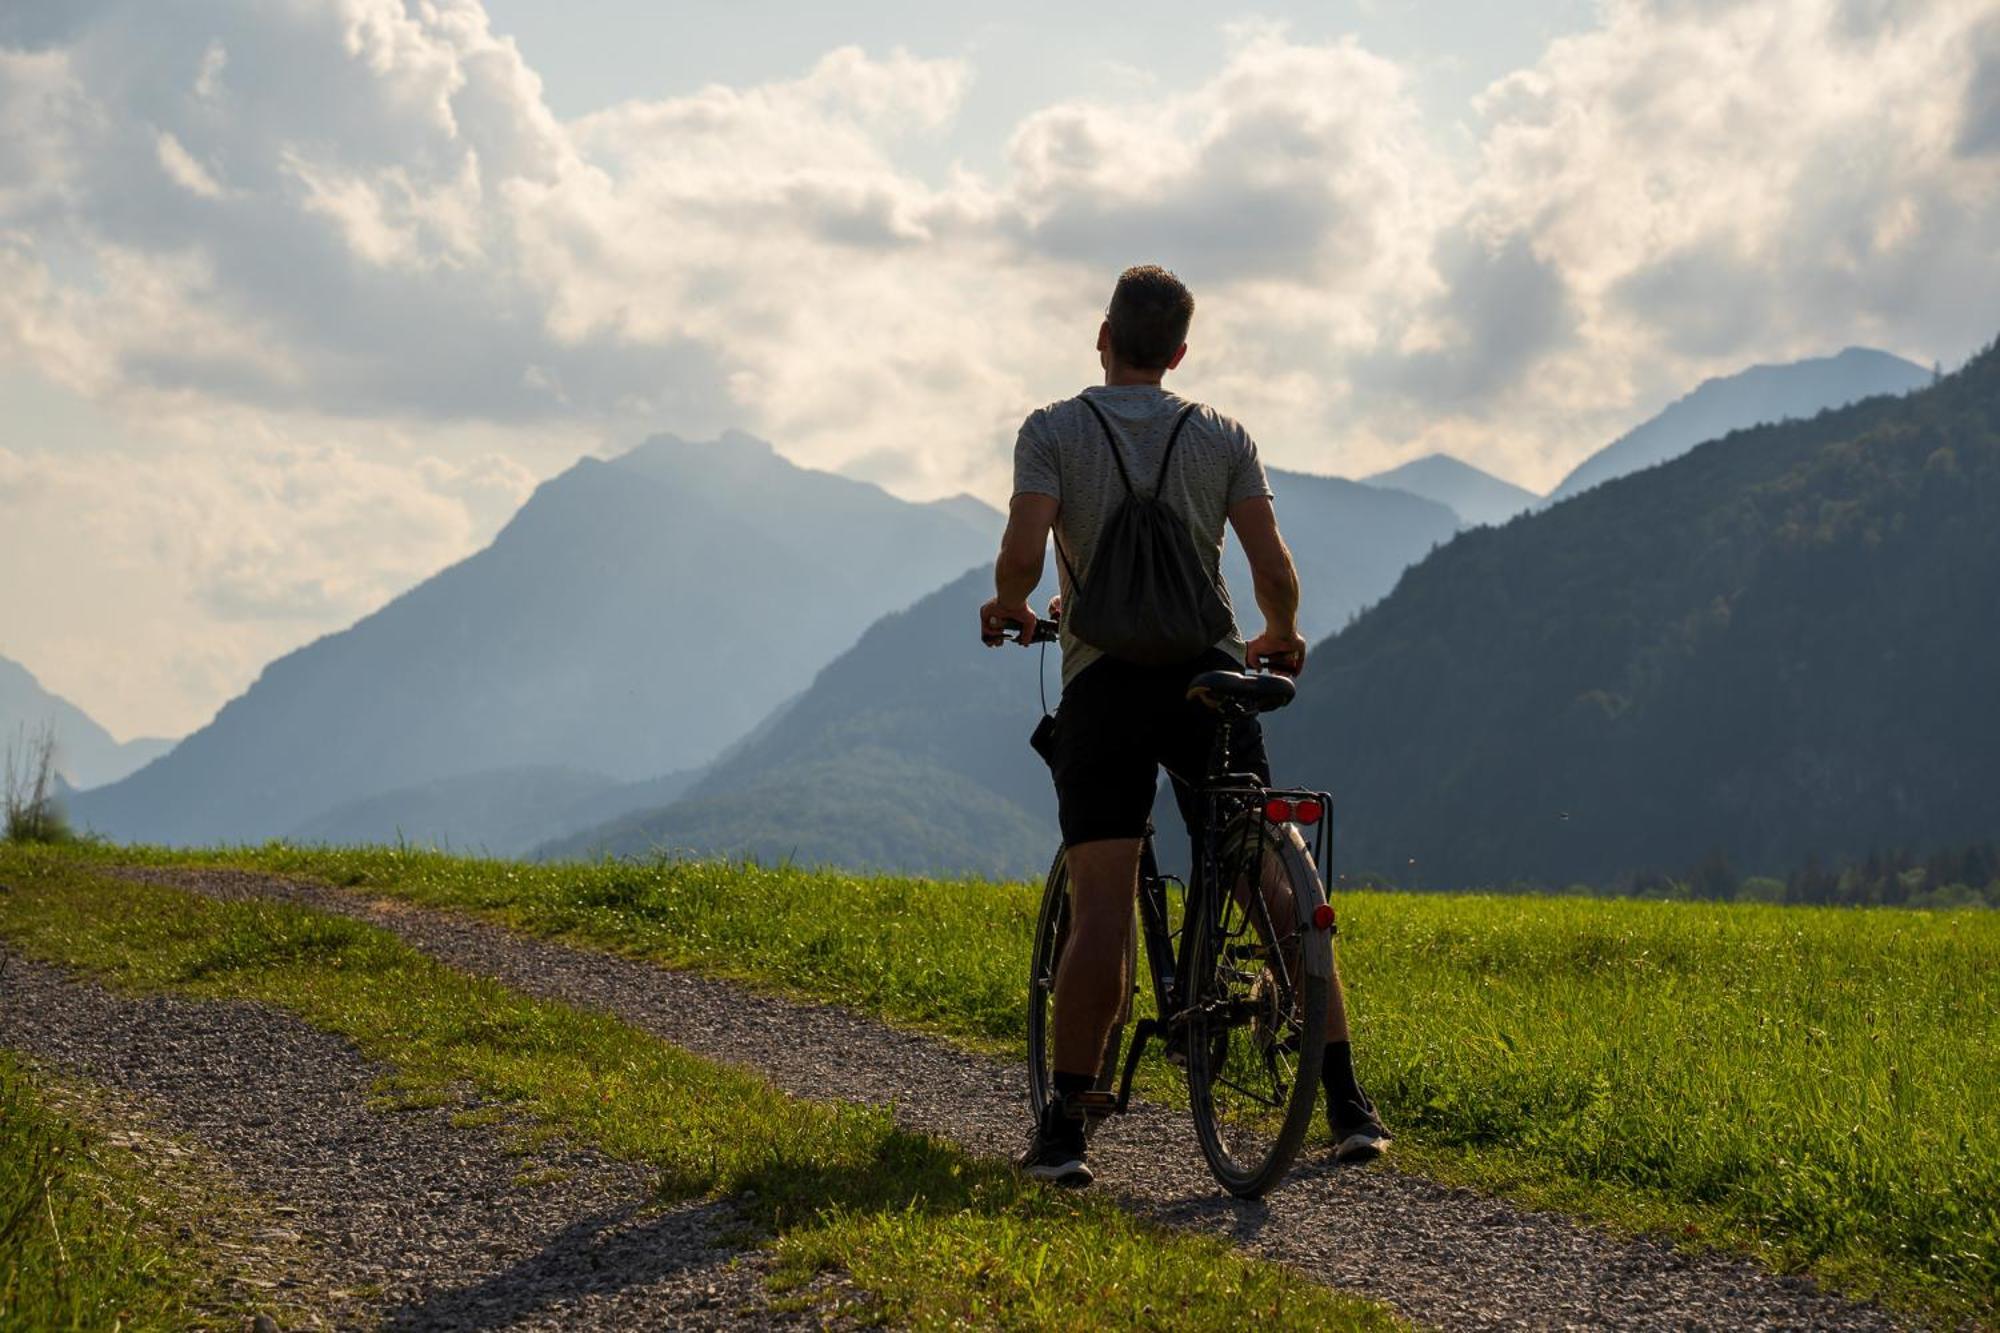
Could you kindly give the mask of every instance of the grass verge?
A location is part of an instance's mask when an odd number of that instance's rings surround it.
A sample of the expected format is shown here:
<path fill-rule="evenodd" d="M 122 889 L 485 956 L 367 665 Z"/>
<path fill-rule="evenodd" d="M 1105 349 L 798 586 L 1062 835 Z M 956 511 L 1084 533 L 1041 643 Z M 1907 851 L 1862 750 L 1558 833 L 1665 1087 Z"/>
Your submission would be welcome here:
<path fill-rule="evenodd" d="M 213 1240 L 229 1232 L 234 1200 L 189 1163 L 135 1150 L 125 1118 L 108 1109 L 95 1089 L 56 1076 L 6 1050 L 0 1050 L 0 1329 L 49 1330 L 116 1328 L 152 1329 L 240 1327 L 254 1310 L 234 1299 L 224 1279 Z"/>
<path fill-rule="evenodd" d="M 705 1061 L 603 1015 L 537 1000 L 436 964 L 375 927 L 295 908 L 259 903 L 218 903 L 169 889 L 105 881 L 74 861 L 45 853 L 0 851 L 0 936 L 25 954 L 93 971 L 122 986 L 261 1001 L 288 1009 L 395 1069 L 395 1096 L 422 1103 L 464 1084 L 507 1104 L 530 1123 L 658 1168 L 668 1194 L 738 1196 L 773 1231 L 786 1274 L 799 1282 L 825 1268 L 843 1269 L 873 1300 L 864 1315 L 910 1325 L 1234 1327 L 1247 1319 L 1294 1328 L 1394 1328 L 1398 1323 L 1379 1306 L 1328 1290 L 1275 1266 L 1244 1259 L 1220 1243 L 1139 1224 L 1103 1198 L 1066 1195 L 1027 1184 L 1011 1171 L 895 1128 L 882 1111 L 792 1101 L 751 1075 Z"/>
<path fill-rule="evenodd" d="M 2000 914 L 1789 908 L 1748 905 L 1355 893 L 1341 899 L 1343 963 L 1355 1000 L 1358 1058 L 1410 1161 L 1437 1175 L 1689 1244 L 1750 1250 L 1781 1269 L 1810 1271 L 1841 1289 L 1945 1320 L 2000 1322 Z M 307 850 L 275 846 L 192 856 L 105 848 L 89 855 L 191 861 L 311 876 L 426 905 L 474 911 L 515 929 L 577 941 L 846 1005 L 991 1051 L 1017 1052 L 1023 1039 L 1022 984 L 1038 886 L 954 883 L 715 864 L 536 866 L 391 850 Z"/>

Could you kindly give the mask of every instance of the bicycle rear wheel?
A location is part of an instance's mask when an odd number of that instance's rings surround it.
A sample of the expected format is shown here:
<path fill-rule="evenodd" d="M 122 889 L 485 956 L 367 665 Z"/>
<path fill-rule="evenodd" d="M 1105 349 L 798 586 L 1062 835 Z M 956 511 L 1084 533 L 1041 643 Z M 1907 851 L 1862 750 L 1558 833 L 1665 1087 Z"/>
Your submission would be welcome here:
<path fill-rule="evenodd" d="M 1325 900 L 1322 883 L 1296 827 L 1268 825 L 1257 812 L 1248 812 L 1230 825 L 1222 837 L 1219 881 L 1193 922 L 1187 1033 L 1187 1070 L 1192 1114 L 1201 1148 L 1218 1182 L 1238 1197 L 1257 1198 L 1283 1179 L 1307 1133 L 1319 1090 L 1332 965 L 1330 932 L 1314 925 L 1315 911 Z"/>
<path fill-rule="evenodd" d="M 1029 1083 L 1031 1106 L 1038 1115 L 1053 1094 L 1053 1000 L 1056 974 L 1069 931 L 1069 886 L 1064 848 L 1059 848 L 1050 868 L 1038 918 L 1032 955 L 1028 1013 Z M 1108 1039 L 1095 1086 L 1098 1091 L 1115 1091 L 1120 1070 L 1124 1031 L 1130 1016 L 1132 991 L 1128 990 Z M 1127 968 L 1136 985 L 1136 924 L 1128 940 Z M 1093 1115 L 1086 1123 L 1087 1133 L 1095 1130 L 1100 1118 Z"/>

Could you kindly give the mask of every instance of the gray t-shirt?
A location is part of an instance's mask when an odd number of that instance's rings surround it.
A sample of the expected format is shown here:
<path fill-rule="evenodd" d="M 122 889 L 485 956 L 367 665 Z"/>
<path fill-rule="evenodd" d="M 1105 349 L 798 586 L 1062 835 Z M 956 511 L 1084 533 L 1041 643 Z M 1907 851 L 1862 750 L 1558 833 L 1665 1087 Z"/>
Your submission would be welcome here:
<path fill-rule="evenodd" d="M 1081 397 L 1062 400 L 1033 412 L 1023 423 L 1016 443 L 1014 493 L 1044 494 L 1058 499 L 1055 538 L 1086 586 L 1097 536 L 1126 491 L 1104 430 L 1082 397 L 1104 413 L 1135 489 L 1151 495 L 1174 421 L 1189 401 L 1158 386 L 1090 386 Z M 1272 494 L 1254 443 L 1239 422 L 1198 404 L 1182 429 L 1161 496 L 1188 525 L 1201 561 L 1227 602 L 1229 593 L 1219 572 L 1228 507 L 1244 499 Z M 1076 639 L 1065 626 L 1061 642 L 1065 685 L 1102 653 Z M 1242 662 L 1245 644 L 1235 629 L 1218 646 Z M 1069 572 L 1058 555 L 1058 575 L 1065 601 L 1071 596 Z"/>

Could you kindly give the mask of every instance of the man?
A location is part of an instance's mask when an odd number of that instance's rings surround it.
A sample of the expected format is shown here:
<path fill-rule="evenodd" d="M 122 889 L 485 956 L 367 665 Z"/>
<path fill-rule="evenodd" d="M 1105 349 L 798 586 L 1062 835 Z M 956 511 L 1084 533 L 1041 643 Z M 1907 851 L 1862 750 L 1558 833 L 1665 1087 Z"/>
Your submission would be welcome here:
<path fill-rule="evenodd" d="M 1090 1182 L 1079 1094 L 1093 1086 L 1122 998 L 1129 990 L 1126 935 L 1133 925 L 1140 851 L 1162 762 L 1171 773 L 1199 775 L 1217 722 L 1209 710 L 1184 698 L 1188 680 L 1201 671 L 1263 662 L 1294 676 L 1305 667 L 1306 645 L 1296 625 L 1300 589 L 1255 445 L 1240 424 L 1204 406 L 1192 405 L 1161 386 L 1164 374 L 1182 364 L 1194 298 L 1173 273 L 1145 265 L 1121 274 L 1096 340 L 1105 383 L 1029 415 L 1017 439 L 1014 494 L 996 568 L 996 596 L 981 608 L 982 635 L 993 644 L 1009 621 L 1032 631 L 1039 618 L 1027 600 L 1041 579 L 1051 529 L 1060 545 L 1062 595 L 1074 606 L 1071 570 L 1087 584 L 1099 533 L 1127 494 L 1114 443 L 1136 487 L 1161 477 L 1161 497 L 1189 528 L 1201 565 L 1218 588 L 1225 520 L 1236 533 L 1250 564 L 1264 630 L 1245 645 L 1233 623 L 1223 640 L 1190 661 L 1162 668 L 1106 657 L 1062 626 L 1063 691 L 1051 754 L 1071 889 L 1071 926 L 1055 984 L 1053 1042 L 1055 1096 L 1041 1114 L 1021 1167 L 1036 1178 L 1077 1186 Z M 1337 1159 L 1366 1160 L 1378 1156 L 1390 1140 L 1354 1075 L 1342 988 L 1335 973 L 1323 1076 Z M 1254 721 L 1239 729 L 1234 765 L 1270 781 L 1261 734 Z M 1176 422 L 1189 408 L 1164 477 L 1160 469 Z"/>

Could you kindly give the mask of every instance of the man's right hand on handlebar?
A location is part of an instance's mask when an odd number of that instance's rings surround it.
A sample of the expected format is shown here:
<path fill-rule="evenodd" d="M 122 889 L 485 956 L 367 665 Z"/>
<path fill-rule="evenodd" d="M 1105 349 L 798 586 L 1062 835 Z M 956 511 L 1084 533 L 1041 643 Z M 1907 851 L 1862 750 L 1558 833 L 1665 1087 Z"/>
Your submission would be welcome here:
<path fill-rule="evenodd" d="M 1306 641 L 1296 631 L 1285 635 L 1275 633 L 1268 628 L 1251 640 L 1246 647 L 1246 661 L 1252 669 L 1264 667 L 1283 675 L 1297 677 L 1304 669 L 1307 647 Z"/>
<path fill-rule="evenodd" d="M 1035 640 L 1035 633 L 1040 617 L 1026 601 L 1007 606 L 997 597 L 986 602 L 980 609 L 981 640 L 989 647 L 998 646 L 1007 641 L 1007 628 L 1018 627 L 1019 636 L 1016 641 L 1024 645 L 1031 645 Z"/>

